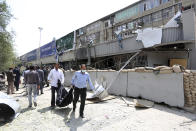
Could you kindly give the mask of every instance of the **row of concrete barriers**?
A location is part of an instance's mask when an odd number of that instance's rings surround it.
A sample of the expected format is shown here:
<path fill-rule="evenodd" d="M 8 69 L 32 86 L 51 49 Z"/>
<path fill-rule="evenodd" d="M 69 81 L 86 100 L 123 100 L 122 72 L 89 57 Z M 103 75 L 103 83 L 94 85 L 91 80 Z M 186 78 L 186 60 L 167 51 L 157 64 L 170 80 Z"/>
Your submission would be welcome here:
<path fill-rule="evenodd" d="M 158 74 L 151 72 L 136 72 L 132 70 L 123 70 L 118 77 L 114 82 L 111 87 L 108 91 L 109 94 L 124 96 L 133 97 L 139 97 L 156 102 L 161 103 L 163 103 L 162 102 L 171 106 L 180 107 L 184 107 L 185 103 L 184 94 L 183 77 L 183 73 L 156 73 Z M 117 71 L 111 70 L 89 70 L 88 72 L 90 75 L 93 82 L 97 81 L 98 83 L 104 85 L 102 86 L 107 87 L 114 77 L 117 75 Z M 71 85 L 71 79 L 74 73 L 74 71 L 65 71 L 65 85 L 67 86 Z"/>

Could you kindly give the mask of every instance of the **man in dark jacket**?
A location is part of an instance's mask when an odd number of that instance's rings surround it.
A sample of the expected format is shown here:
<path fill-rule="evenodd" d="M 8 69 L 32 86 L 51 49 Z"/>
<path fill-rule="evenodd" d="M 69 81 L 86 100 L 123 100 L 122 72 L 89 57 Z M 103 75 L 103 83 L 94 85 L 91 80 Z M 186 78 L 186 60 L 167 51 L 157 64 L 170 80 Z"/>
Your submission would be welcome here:
<path fill-rule="evenodd" d="M 20 78 L 21 74 L 20 73 L 20 69 L 18 67 L 14 67 L 16 68 L 13 70 L 13 72 L 15 75 L 15 79 L 14 84 L 16 88 L 16 92 L 17 91 L 19 90 Z"/>
<path fill-rule="evenodd" d="M 44 71 L 44 78 L 46 85 L 46 87 L 49 87 L 49 83 L 47 79 L 48 77 L 49 71 L 48 67 L 45 67 L 43 71 Z"/>
<path fill-rule="evenodd" d="M 43 93 L 44 79 L 44 74 L 43 69 L 42 71 L 38 65 L 36 68 L 36 72 L 37 71 L 39 77 L 40 83 L 39 82 L 41 93 L 42 95 Z M 39 94 L 39 89 L 38 91 L 38 96 Z"/>
<path fill-rule="evenodd" d="M 27 84 L 28 93 L 29 107 L 32 107 L 32 93 L 33 91 L 34 99 L 33 101 L 34 103 L 35 108 L 37 105 L 37 99 L 36 101 L 37 93 L 37 89 L 38 91 L 40 87 L 39 83 L 40 84 L 38 73 L 35 71 L 33 66 L 30 66 L 30 71 L 25 74 L 25 78 L 24 78 L 26 86 Z"/>
<path fill-rule="evenodd" d="M 9 68 L 9 71 L 7 73 L 7 79 L 8 83 L 7 94 L 10 94 L 10 90 L 12 95 L 13 93 L 14 95 L 14 86 L 13 88 L 14 83 L 14 79 L 13 68 Z"/>

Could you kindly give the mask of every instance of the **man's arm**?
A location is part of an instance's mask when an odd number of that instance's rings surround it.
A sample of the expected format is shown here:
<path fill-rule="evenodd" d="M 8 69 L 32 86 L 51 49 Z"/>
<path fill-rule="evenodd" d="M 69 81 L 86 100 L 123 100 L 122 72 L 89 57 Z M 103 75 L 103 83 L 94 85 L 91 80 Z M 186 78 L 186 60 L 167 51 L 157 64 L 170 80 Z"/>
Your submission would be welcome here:
<path fill-rule="evenodd" d="M 64 75 L 62 70 L 61 72 L 61 80 L 62 78 L 61 82 L 62 86 L 64 83 Z"/>
<path fill-rule="evenodd" d="M 71 83 L 74 87 L 75 86 L 74 82 L 76 77 L 76 72 L 75 72 L 72 78 Z"/>
<path fill-rule="evenodd" d="M 27 74 L 24 75 L 24 81 L 26 85 L 27 83 Z"/>
<path fill-rule="evenodd" d="M 44 72 L 42 70 L 42 79 L 44 82 Z"/>
<path fill-rule="evenodd" d="M 40 81 L 38 73 L 36 73 L 36 83 L 39 89 L 40 85 Z"/>
<path fill-rule="evenodd" d="M 52 76 L 52 70 L 51 70 L 48 76 L 48 80 L 50 81 Z"/>
<path fill-rule="evenodd" d="M 96 90 L 95 89 L 91 81 L 90 76 L 88 73 L 88 82 L 92 90 Z"/>

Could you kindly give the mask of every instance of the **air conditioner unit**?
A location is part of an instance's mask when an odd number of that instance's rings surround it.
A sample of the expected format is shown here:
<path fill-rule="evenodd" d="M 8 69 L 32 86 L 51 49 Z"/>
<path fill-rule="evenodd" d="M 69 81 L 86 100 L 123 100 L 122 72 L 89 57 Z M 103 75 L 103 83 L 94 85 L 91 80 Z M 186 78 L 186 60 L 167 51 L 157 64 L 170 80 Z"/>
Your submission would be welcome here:
<path fill-rule="evenodd" d="M 108 20 L 104 22 L 105 28 L 112 27 L 111 21 L 109 20 Z"/>

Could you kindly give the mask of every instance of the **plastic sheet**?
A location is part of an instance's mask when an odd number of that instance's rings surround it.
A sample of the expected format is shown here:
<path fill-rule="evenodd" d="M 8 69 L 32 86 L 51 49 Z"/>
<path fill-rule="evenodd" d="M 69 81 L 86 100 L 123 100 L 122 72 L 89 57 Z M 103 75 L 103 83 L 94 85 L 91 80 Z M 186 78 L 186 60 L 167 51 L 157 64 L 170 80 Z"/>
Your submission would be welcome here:
<path fill-rule="evenodd" d="M 73 99 L 73 88 L 70 89 L 69 92 L 62 86 L 61 87 L 58 91 L 56 103 L 57 106 L 62 107 L 68 106 L 68 105 L 72 103 Z"/>
<path fill-rule="evenodd" d="M 162 28 L 147 28 L 142 30 L 138 30 L 136 31 L 138 34 L 136 41 L 137 40 L 143 41 L 142 42 L 145 48 L 151 47 L 157 44 L 161 44 L 162 36 Z"/>

